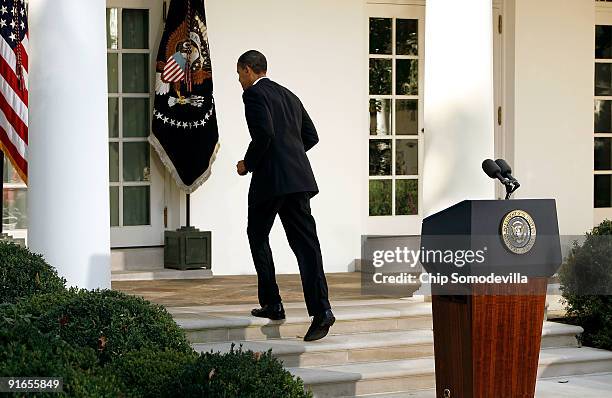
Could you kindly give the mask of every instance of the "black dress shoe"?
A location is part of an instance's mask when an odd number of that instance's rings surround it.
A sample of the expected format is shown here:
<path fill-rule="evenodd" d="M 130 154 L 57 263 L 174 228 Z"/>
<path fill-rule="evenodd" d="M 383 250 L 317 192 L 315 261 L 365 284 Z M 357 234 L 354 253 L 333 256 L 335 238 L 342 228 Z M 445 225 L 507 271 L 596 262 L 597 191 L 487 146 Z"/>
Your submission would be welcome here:
<path fill-rule="evenodd" d="M 313 341 L 318 340 L 324 337 L 328 334 L 330 327 L 335 323 L 335 318 L 331 310 L 326 310 L 323 314 L 314 316 L 313 320 L 304 338 L 304 341 Z"/>
<path fill-rule="evenodd" d="M 282 303 L 278 303 L 280 304 L 266 305 L 261 308 L 253 309 L 251 312 L 252 315 L 257 317 L 266 318 L 273 320 L 281 320 L 285 319 L 285 314 L 284 309 Z"/>

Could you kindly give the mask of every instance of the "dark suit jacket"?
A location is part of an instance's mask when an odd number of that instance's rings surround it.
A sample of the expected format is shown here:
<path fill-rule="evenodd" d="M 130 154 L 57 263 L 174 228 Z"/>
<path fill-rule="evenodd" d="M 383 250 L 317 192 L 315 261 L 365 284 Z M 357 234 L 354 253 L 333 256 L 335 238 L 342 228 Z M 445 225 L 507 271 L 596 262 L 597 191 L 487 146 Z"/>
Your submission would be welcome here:
<path fill-rule="evenodd" d="M 243 92 L 246 119 L 252 140 L 244 157 L 245 166 L 252 175 L 248 198 L 249 206 L 280 195 L 298 192 L 309 192 L 311 197 L 319 191 L 306 152 L 318 142 L 317 132 L 309 116 L 298 97 L 284 87 L 265 77 Z"/>

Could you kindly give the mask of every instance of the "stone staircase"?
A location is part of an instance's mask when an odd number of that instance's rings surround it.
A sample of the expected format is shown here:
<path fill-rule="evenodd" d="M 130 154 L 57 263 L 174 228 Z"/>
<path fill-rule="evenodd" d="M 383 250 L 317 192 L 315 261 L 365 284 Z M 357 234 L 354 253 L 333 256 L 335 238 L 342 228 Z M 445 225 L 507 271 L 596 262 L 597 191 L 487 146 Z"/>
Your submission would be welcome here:
<path fill-rule="evenodd" d="M 256 318 L 249 315 L 252 305 L 246 305 L 168 308 L 176 320 L 185 330 L 195 349 L 201 352 L 210 351 L 227 352 L 233 343 L 255 351 L 265 351 L 272 349 L 273 354 L 284 362 L 289 371 L 303 380 L 306 387 L 317 397 L 387 396 L 392 397 L 434 397 L 433 389 L 435 385 L 433 350 L 433 336 L 431 328 L 431 305 L 418 297 L 406 299 L 374 300 L 357 300 L 331 303 L 337 320 L 329 336 L 317 342 L 305 343 L 302 338 L 310 323 L 303 304 L 293 303 L 285 305 L 287 319 L 282 322 Z M 598 374 L 612 372 L 612 352 L 579 346 L 578 339 L 582 328 L 545 321 L 543 332 L 538 378 L 550 378 Z"/>

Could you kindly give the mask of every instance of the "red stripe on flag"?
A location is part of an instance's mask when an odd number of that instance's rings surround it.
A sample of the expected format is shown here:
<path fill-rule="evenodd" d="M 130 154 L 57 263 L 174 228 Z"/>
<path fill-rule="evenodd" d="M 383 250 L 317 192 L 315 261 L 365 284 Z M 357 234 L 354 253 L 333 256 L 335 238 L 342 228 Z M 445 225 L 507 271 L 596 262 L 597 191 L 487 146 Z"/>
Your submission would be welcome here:
<path fill-rule="evenodd" d="M 13 90 L 19 97 L 24 103 L 27 108 L 28 104 L 28 90 L 19 90 L 19 85 L 17 77 L 12 69 L 9 64 L 5 61 L 3 57 L 0 57 L 0 74 L 9 84 Z"/>
<path fill-rule="evenodd" d="M 27 184 L 27 161 L 23 159 L 13 144 L 10 140 L 4 128 L 0 127 L 0 145 L 5 153 L 9 158 L 13 166 L 16 170 L 20 176 L 23 181 Z"/>
<path fill-rule="evenodd" d="M 27 145 L 28 143 L 28 128 L 25 124 L 23 120 L 17 115 L 13 109 L 8 103 L 3 92 L 0 96 L 0 109 L 4 114 L 9 123 L 13 126 L 18 135 Z"/>

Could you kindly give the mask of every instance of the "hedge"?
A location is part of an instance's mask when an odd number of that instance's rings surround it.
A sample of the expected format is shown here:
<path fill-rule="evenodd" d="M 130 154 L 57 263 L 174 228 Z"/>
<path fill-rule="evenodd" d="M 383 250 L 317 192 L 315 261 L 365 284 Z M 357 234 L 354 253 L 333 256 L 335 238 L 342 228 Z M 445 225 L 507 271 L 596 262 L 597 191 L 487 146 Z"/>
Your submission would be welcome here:
<path fill-rule="evenodd" d="M 44 260 L 42 256 L 31 252 L 27 249 L 12 243 L 0 242 L 0 303 L 12 303 L 21 298 L 27 298 L 37 294 L 52 293 L 56 293 L 65 290 L 66 280 L 58 276 L 57 271 Z"/>

